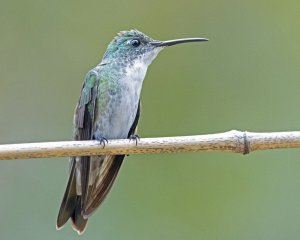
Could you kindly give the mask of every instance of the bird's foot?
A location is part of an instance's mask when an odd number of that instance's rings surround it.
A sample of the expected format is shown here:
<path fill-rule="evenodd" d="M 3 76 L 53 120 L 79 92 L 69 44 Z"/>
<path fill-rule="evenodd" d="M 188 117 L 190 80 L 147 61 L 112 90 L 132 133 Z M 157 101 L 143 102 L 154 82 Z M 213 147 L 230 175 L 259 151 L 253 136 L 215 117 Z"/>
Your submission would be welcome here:
<path fill-rule="evenodd" d="M 129 136 L 129 141 L 134 140 L 136 144 L 136 146 L 137 146 L 139 139 L 140 141 L 140 136 L 138 134 L 134 134 Z"/>
<path fill-rule="evenodd" d="M 108 145 L 108 141 L 107 138 L 100 136 L 95 136 L 95 140 L 99 141 L 100 145 L 103 145 L 103 149 L 106 145 L 107 143 Z"/>

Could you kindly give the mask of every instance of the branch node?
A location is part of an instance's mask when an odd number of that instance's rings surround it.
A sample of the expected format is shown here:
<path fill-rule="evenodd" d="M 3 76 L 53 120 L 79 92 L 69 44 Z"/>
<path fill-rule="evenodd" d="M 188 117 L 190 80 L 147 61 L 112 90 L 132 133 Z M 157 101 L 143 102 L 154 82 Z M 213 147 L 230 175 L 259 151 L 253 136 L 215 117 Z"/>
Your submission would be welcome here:
<path fill-rule="evenodd" d="M 246 130 L 243 134 L 244 145 L 243 154 L 244 155 L 249 154 L 250 152 L 250 142 L 247 135 L 247 134 Z"/>

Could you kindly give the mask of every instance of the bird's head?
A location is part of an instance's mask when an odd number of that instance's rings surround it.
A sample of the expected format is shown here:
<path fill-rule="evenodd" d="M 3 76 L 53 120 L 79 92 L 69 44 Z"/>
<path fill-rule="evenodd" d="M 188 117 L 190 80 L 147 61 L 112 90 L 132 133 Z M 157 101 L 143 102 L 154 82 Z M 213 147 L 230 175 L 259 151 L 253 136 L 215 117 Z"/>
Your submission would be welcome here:
<path fill-rule="evenodd" d="M 119 32 L 118 34 L 110 43 L 103 58 L 103 63 L 121 61 L 132 62 L 136 60 L 143 61 L 146 65 L 150 65 L 152 61 L 163 48 L 177 44 L 191 42 L 197 42 L 206 41 L 209 39 L 201 38 L 190 38 L 180 39 L 165 41 L 161 41 L 155 40 L 146 35 L 138 30 L 134 29 L 135 30 L 123 31 Z"/>

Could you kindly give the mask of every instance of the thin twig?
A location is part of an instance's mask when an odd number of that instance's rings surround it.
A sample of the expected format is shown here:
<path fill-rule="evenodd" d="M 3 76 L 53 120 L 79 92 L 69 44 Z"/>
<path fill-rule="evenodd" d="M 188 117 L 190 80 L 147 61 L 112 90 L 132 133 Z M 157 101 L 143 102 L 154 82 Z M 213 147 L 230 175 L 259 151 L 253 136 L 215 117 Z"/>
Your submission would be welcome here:
<path fill-rule="evenodd" d="M 256 133 L 250 132 L 244 132 L 232 130 L 227 132 L 215 134 L 176 137 L 146 138 L 141 138 L 136 145 L 136 141 L 131 141 L 127 139 L 113 140 L 109 140 L 105 147 L 98 142 L 93 140 L 87 141 L 70 141 L 52 142 L 32 143 L 12 144 L 0 145 L 0 160 L 39 158 L 59 157 L 76 156 L 82 156 L 106 154 L 139 154 L 162 153 L 188 152 L 207 151 L 215 151 L 230 152 L 246 154 L 256 150 L 263 150 L 281 148 L 300 148 L 300 131 L 288 132 Z"/>

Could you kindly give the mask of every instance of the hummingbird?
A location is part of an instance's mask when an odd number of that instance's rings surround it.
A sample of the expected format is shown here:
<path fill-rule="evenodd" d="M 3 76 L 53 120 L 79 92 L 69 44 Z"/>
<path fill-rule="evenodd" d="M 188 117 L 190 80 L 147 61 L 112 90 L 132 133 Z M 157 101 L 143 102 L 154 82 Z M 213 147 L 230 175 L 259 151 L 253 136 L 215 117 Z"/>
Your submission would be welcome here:
<path fill-rule="evenodd" d="M 86 74 L 81 91 L 80 97 L 76 107 L 73 121 L 74 127 L 73 136 L 73 140 L 98 140 L 104 147 L 110 139 L 136 139 L 136 144 L 139 138 L 136 132 L 138 122 L 140 115 L 140 97 L 142 85 L 148 67 L 162 49 L 166 47 L 182 43 L 207 41 L 209 39 L 203 38 L 187 38 L 164 41 L 155 40 L 135 29 L 132 30 L 119 32 L 109 44 L 105 53 L 100 63 Z M 71 218 L 72 227 L 78 234 L 82 234 L 86 228 L 88 219 L 102 203 L 110 190 L 115 180 L 123 161 L 125 155 L 102 155 L 98 156 L 92 156 L 70 157 L 70 169 L 68 182 L 58 214 L 56 228 L 61 229 L 67 221 Z"/>

